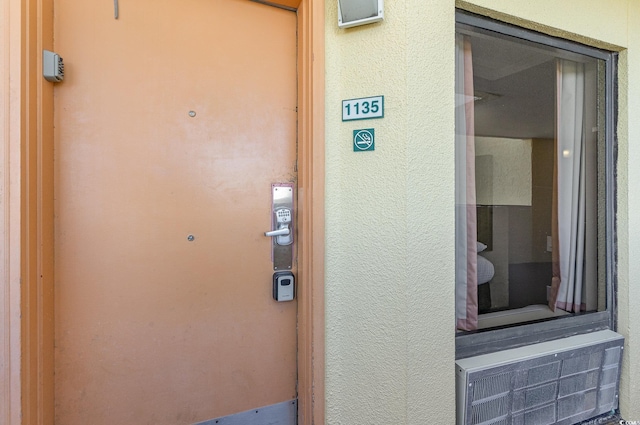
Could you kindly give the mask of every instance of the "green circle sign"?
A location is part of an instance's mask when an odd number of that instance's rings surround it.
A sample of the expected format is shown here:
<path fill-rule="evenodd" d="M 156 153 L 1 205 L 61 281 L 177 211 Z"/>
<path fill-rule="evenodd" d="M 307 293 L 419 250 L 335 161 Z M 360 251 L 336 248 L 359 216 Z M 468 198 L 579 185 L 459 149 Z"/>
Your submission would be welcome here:
<path fill-rule="evenodd" d="M 374 150 L 375 146 L 374 144 L 375 140 L 374 134 L 374 129 L 361 129 L 353 131 L 353 147 L 354 151 L 370 151 Z"/>

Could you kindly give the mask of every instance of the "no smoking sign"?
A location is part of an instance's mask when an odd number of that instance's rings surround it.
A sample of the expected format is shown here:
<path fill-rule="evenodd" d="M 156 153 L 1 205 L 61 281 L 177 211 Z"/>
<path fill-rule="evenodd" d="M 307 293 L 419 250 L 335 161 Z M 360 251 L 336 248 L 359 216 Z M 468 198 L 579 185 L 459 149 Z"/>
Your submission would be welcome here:
<path fill-rule="evenodd" d="M 354 152 L 369 151 L 373 151 L 375 148 L 375 133 L 373 128 L 369 129 L 365 129 L 353 130 L 353 148 Z"/>

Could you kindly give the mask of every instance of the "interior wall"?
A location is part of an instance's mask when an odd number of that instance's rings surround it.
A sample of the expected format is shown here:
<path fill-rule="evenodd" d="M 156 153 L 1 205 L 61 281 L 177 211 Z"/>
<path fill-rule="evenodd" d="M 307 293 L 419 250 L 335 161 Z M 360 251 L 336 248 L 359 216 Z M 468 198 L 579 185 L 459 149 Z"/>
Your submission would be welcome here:
<path fill-rule="evenodd" d="M 476 157 L 476 202 L 481 205 L 514 205 L 531 206 L 532 198 L 532 141 L 528 139 L 513 139 L 489 137 L 475 137 Z"/>

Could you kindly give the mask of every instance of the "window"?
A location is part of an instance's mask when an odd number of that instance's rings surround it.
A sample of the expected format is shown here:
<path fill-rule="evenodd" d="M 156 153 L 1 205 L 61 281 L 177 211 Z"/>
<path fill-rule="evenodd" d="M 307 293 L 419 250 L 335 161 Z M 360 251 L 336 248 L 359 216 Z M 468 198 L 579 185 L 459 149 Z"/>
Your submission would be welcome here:
<path fill-rule="evenodd" d="M 457 357 L 462 357 L 593 330 L 613 327 L 614 229 L 613 215 L 614 175 L 614 140 L 613 109 L 615 56 L 611 53 L 471 15 L 458 12 L 456 27 L 456 298 Z"/>

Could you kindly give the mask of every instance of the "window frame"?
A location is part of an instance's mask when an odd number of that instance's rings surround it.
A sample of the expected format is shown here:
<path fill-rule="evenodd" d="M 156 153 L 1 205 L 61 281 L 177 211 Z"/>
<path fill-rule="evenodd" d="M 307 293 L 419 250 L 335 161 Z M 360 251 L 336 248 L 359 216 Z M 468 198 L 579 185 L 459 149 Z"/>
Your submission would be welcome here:
<path fill-rule="evenodd" d="M 603 60 L 605 64 L 605 198 L 605 246 L 606 311 L 585 313 L 521 324 L 515 324 L 499 328 L 457 333 L 455 338 L 456 360 L 550 340 L 607 329 L 617 330 L 617 238 L 616 215 L 617 183 L 617 88 L 618 54 L 548 35 L 456 9 L 455 19 L 456 25 L 463 24 L 490 31 Z"/>

